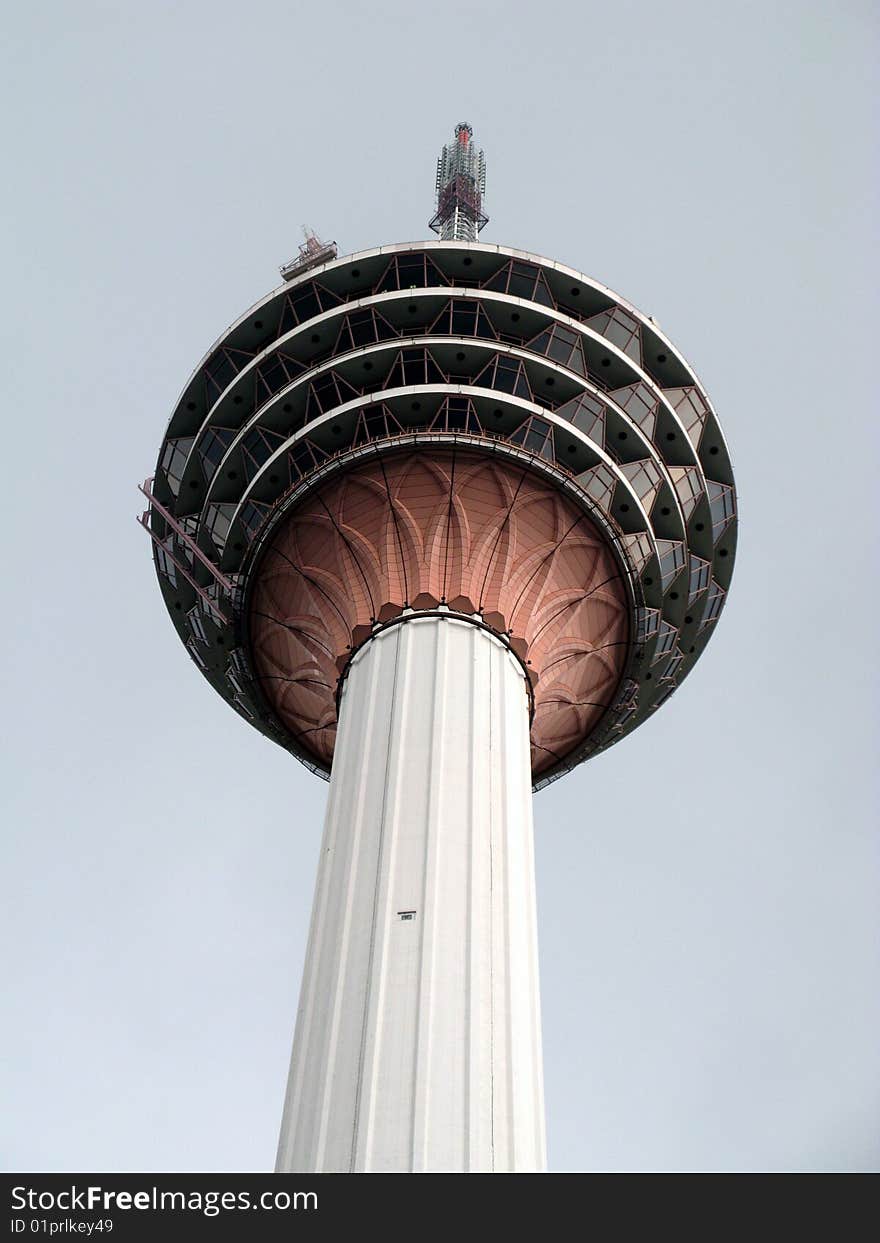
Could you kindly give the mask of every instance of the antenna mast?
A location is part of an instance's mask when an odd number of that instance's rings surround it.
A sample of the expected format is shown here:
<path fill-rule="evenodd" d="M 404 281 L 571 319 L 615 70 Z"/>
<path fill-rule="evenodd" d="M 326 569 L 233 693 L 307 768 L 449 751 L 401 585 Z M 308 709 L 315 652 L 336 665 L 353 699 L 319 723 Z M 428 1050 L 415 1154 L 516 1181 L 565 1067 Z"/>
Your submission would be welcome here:
<path fill-rule="evenodd" d="M 437 165 L 436 186 L 436 211 L 428 226 L 438 234 L 441 240 L 456 241 L 476 241 L 479 233 L 489 220 L 482 210 L 482 197 L 485 192 L 485 158 L 482 150 L 477 151 L 473 144 L 473 129 L 467 122 L 456 125 L 454 142 L 445 145 Z"/>

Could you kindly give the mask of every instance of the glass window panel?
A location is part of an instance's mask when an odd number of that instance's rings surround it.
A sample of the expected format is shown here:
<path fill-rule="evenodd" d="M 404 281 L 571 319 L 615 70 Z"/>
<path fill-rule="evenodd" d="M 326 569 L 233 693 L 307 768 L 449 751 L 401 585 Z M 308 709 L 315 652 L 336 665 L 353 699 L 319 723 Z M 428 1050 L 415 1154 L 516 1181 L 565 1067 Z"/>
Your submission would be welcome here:
<path fill-rule="evenodd" d="M 628 345 L 632 337 L 632 330 L 614 320 L 609 323 L 604 335 L 613 343 L 622 349 Z"/>
<path fill-rule="evenodd" d="M 399 255 L 397 261 L 399 276 L 400 288 L 404 289 L 412 287 L 425 287 L 426 283 L 424 258 L 422 254 Z"/>
<path fill-rule="evenodd" d="M 269 510 L 269 506 L 249 500 L 242 508 L 240 512 L 240 518 L 243 528 L 251 540 L 259 527 L 264 517 Z"/>
<path fill-rule="evenodd" d="M 533 295 L 533 300 L 549 307 L 555 307 L 555 301 L 553 297 L 542 273 L 539 272 Z"/>
<path fill-rule="evenodd" d="M 695 467 L 671 467 L 669 471 L 678 497 L 684 512 L 685 518 L 689 518 L 695 507 L 702 493 L 700 475 Z"/>
<path fill-rule="evenodd" d="M 557 413 L 588 436 L 601 447 L 604 443 L 605 406 L 591 394 L 584 393 L 569 401 L 558 409 Z"/>
<path fill-rule="evenodd" d="M 304 364 L 284 353 L 279 351 L 278 356 L 283 365 L 288 377 L 288 380 L 292 380 L 308 369 Z"/>
<path fill-rule="evenodd" d="M 519 375 L 519 364 L 516 360 L 505 357 L 501 357 L 496 360 L 496 366 L 493 387 L 502 391 L 514 393 Z"/>
<path fill-rule="evenodd" d="M 735 510 L 734 491 L 732 486 L 718 483 L 714 481 L 707 481 L 707 488 L 710 501 L 710 509 L 712 521 L 713 536 L 717 539 L 733 518 Z"/>
<path fill-rule="evenodd" d="M 579 340 L 575 345 L 568 360 L 568 367 L 584 377 L 587 375 L 587 367 L 581 344 Z"/>
<path fill-rule="evenodd" d="M 396 328 L 382 315 L 377 311 L 374 308 L 371 313 L 376 329 L 378 339 L 386 339 L 403 335 L 402 331 Z"/>
<path fill-rule="evenodd" d="M 350 400 L 359 395 L 356 389 L 340 376 L 334 373 L 338 396 L 338 400 L 340 404 Z"/>
<path fill-rule="evenodd" d="M 447 303 L 435 319 L 429 328 L 429 332 L 433 334 L 444 335 L 450 335 L 451 331 L 451 319 L 452 303 Z"/>
<path fill-rule="evenodd" d="M 615 478 L 612 470 L 603 463 L 578 476 L 578 481 L 589 496 L 606 509 L 610 505 L 614 490 Z"/>
<path fill-rule="evenodd" d="M 244 438 L 242 445 L 245 457 L 245 472 L 249 480 L 269 458 L 283 442 L 285 438 L 280 434 L 263 429 L 255 429 Z"/>
<path fill-rule="evenodd" d="M 281 360 L 277 357 L 268 360 L 258 368 L 258 378 L 271 395 L 278 391 L 289 382 L 286 371 Z"/>
<path fill-rule="evenodd" d="M 337 338 L 334 352 L 338 355 L 354 348 L 354 344 L 349 326 L 347 318 L 342 324 Z"/>
<path fill-rule="evenodd" d="M 551 330 L 545 329 L 528 342 L 528 348 L 537 353 L 546 354 L 551 345 Z"/>
<path fill-rule="evenodd" d="M 676 688 L 672 685 L 667 685 L 659 695 L 652 706 L 652 711 L 657 710 L 669 697 Z"/>
<path fill-rule="evenodd" d="M 222 551 L 230 527 L 235 505 L 228 503 L 212 503 L 207 507 L 205 522 L 206 528 L 214 541 Z"/>
<path fill-rule="evenodd" d="M 665 394 L 682 423 L 694 448 L 698 450 L 702 432 L 708 416 L 708 409 L 698 390 L 694 387 L 665 389 Z"/>
<path fill-rule="evenodd" d="M 596 315 L 587 319 L 584 323 L 597 332 L 604 335 L 610 319 L 610 311 L 603 311 Z"/>
<path fill-rule="evenodd" d="M 376 341 L 377 335 L 373 316 L 371 310 L 362 310 L 351 313 L 348 318 L 352 339 L 356 347 L 367 345 Z"/>
<path fill-rule="evenodd" d="M 384 413 L 381 408 L 377 408 L 366 413 L 364 417 L 369 439 L 378 439 L 387 436 L 387 427 Z"/>
<path fill-rule="evenodd" d="M 689 603 L 693 601 L 697 595 L 709 585 L 711 571 L 709 562 L 695 556 L 691 555 L 690 560 Z"/>
<path fill-rule="evenodd" d="M 616 306 L 611 313 L 611 321 L 624 327 L 626 331 L 631 333 L 637 331 L 638 327 L 638 321 L 620 306 Z"/>
<path fill-rule="evenodd" d="M 403 377 L 403 368 L 401 355 L 397 354 L 387 377 L 385 384 L 385 388 L 392 388 L 401 386 L 404 382 Z"/>
<path fill-rule="evenodd" d="M 514 391 L 515 395 L 519 396 L 527 400 L 532 400 L 532 392 L 522 364 L 518 363 L 518 376 L 515 384 Z"/>
<path fill-rule="evenodd" d="M 230 668 L 226 674 L 227 680 L 237 696 L 243 696 L 245 692 L 243 683 L 239 674 L 235 669 Z"/>
<path fill-rule="evenodd" d="M 313 454 L 310 445 L 306 442 L 300 442 L 291 450 L 290 457 L 292 469 L 296 471 L 297 475 L 301 476 L 308 473 L 314 469 L 315 463 Z"/>
<path fill-rule="evenodd" d="M 656 419 L 656 402 L 650 391 L 641 382 L 635 385 L 629 385 L 614 391 L 611 395 L 617 403 L 637 425 L 641 427 L 649 437 L 653 436 Z"/>
<path fill-rule="evenodd" d="M 204 626 L 200 609 L 197 607 L 189 611 L 187 615 L 188 624 L 195 639 L 204 646 L 208 646 L 208 638 Z"/>
<path fill-rule="evenodd" d="M 425 384 L 425 352 L 421 350 L 406 350 L 403 355 L 404 384 Z"/>
<path fill-rule="evenodd" d="M 531 300 L 531 296 L 534 284 L 534 282 L 524 277 L 513 274 L 511 274 L 509 293 L 513 296 L 527 300 Z"/>
<path fill-rule="evenodd" d="M 477 303 L 466 301 L 455 301 L 452 306 L 451 327 L 452 335 L 464 335 L 471 336 L 475 334 L 477 315 Z"/>
<path fill-rule="evenodd" d="M 506 438 L 512 443 L 522 446 L 524 443 L 528 428 L 528 419 Z"/>
<path fill-rule="evenodd" d="M 156 560 L 161 573 L 166 577 L 172 587 L 176 588 L 177 584 L 176 573 L 176 567 L 169 553 L 165 551 L 165 548 L 172 549 L 173 545 L 174 539 L 173 534 L 167 537 L 164 542 L 166 548 L 156 545 Z"/>
<path fill-rule="evenodd" d="M 290 296 L 291 309 L 298 325 L 320 313 L 321 309 L 313 284 L 309 284 Z"/>
<path fill-rule="evenodd" d="M 478 314 L 476 330 L 476 335 L 483 338 L 493 339 L 497 339 L 498 334 L 492 325 L 484 310 L 480 308 Z"/>
<path fill-rule="evenodd" d="M 362 445 L 369 440 L 369 436 L 366 427 L 365 419 L 362 413 L 358 419 L 357 425 L 352 444 L 355 447 Z M 299 477 L 299 471 L 296 476 Z"/>
<path fill-rule="evenodd" d="M 284 335 L 295 327 L 298 322 L 289 296 L 287 296 L 284 301 L 279 330 L 279 335 Z"/>
<path fill-rule="evenodd" d="M 706 600 L 703 617 L 701 623 L 700 629 L 705 628 L 710 623 L 715 621 L 719 615 L 725 598 L 726 593 L 717 583 L 713 581 Z"/>
<path fill-rule="evenodd" d="M 446 414 L 446 429 L 452 431 L 462 431 L 466 430 L 468 417 L 468 412 L 466 408 L 454 408 L 450 402 Z"/>
<path fill-rule="evenodd" d="M 669 659 L 661 676 L 661 681 L 673 681 L 683 660 L 683 654 L 677 649 Z"/>
<path fill-rule="evenodd" d="M 508 292 L 514 296 L 529 300 L 532 300 L 537 274 L 537 269 L 528 264 L 514 261 L 512 267 L 508 288 Z"/>
<path fill-rule="evenodd" d="M 235 375 L 236 369 L 222 350 L 205 368 L 205 374 L 209 384 L 209 389 L 212 393 L 211 402 L 219 395 Z"/>
<path fill-rule="evenodd" d="M 546 352 L 554 360 L 564 364 L 568 361 L 574 343 L 574 339 L 568 339 L 569 335 L 557 326 L 551 334 L 551 339 Z"/>
<path fill-rule="evenodd" d="M 671 582 L 684 567 L 684 551 L 682 541 L 658 540 L 657 545 L 663 590 L 665 591 Z"/>
<path fill-rule="evenodd" d="M 537 418 L 532 418 L 525 440 L 525 447 L 535 453 L 542 454 L 547 444 L 550 428 L 544 420 Z"/>
<path fill-rule="evenodd" d="M 235 430 L 216 427 L 209 427 L 203 437 L 199 446 L 199 452 L 206 477 L 211 477 L 225 454 L 226 450 L 235 436 Z"/>
<path fill-rule="evenodd" d="M 498 292 L 506 292 L 508 276 L 509 276 L 510 265 L 506 264 L 491 278 L 485 283 L 484 288 Z"/>
<path fill-rule="evenodd" d="M 338 402 L 338 396 L 334 376 L 330 374 L 315 379 L 310 386 L 317 403 L 319 410 L 323 413 L 333 408 Z"/>
<path fill-rule="evenodd" d="M 651 556 L 653 551 L 650 539 L 645 531 L 623 536 L 622 541 L 637 572 L 641 573 Z"/>
<path fill-rule="evenodd" d="M 398 279 L 397 264 L 395 260 L 392 260 L 381 278 L 377 283 L 376 288 L 376 292 L 386 292 L 398 289 Z"/>
<path fill-rule="evenodd" d="M 178 495 L 180 483 L 182 478 L 189 451 L 194 442 L 195 437 L 186 437 L 168 441 L 163 452 L 161 466 L 165 474 L 170 488 L 174 495 Z"/>
<path fill-rule="evenodd" d="M 639 462 L 623 464 L 620 469 L 629 479 L 636 493 L 648 509 L 660 487 L 661 480 L 660 473 L 653 461 L 647 459 Z"/>
<path fill-rule="evenodd" d="M 431 259 L 425 255 L 425 269 L 427 285 L 439 285 L 448 286 L 450 283 L 449 279 L 443 275 Z"/>
<path fill-rule="evenodd" d="M 637 642 L 643 644 L 657 632 L 660 622 L 660 610 L 642 607 L 638 610 L 637 633 Z"/>
<path fill-rule="evenodd" d="M 337 294 L 321 285 L 316 282 L 315 287 L 316 294 L 320 303 L 322 310 L 326 311 L 341 304 L 342 300 Z"/>
<path fill-rule="evenodd" d="M 203 656 L 196 646 L 195 641 L 191 639 L 187 641 L 185 645 L 189 651 L 191 656 L 196 663 L 204 670 L 206 669 L 206 664 Z"/>
<path fill-rule="evenodd" d="M 652 661 L 652 665 L 673 650 L 678 634 L 678 629 L 665 620 L 660 623 L 657 640 Z"/>

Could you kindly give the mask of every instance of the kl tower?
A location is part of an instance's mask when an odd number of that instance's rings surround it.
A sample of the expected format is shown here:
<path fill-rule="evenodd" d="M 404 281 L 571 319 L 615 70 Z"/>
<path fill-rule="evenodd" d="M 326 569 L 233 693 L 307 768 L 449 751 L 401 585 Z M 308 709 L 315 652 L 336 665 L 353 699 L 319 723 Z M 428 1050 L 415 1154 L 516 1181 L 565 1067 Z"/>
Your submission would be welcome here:
<path fill-rule="evenodd" d="M 687 676 L 711 636 L 729 589 L 736 540 L 735 493 L 728 450 L 704 388 L 656 323 L 610 290 L 559 262 L 481 241 L 486 165 L 468 124 L 459 124 L 438 163 L 433 229 L 440 240 L 384 246 L 346 257 L 310 234 L 278 286 L 229 328 L 194 370 L 170 419 L 143 515 L 165 604 L 183 643 L 208 682 L 251 724 L 329 781 L 329 797 L 276 1166 L 278 1171 L 539 1171 L 546 1166 L 531 793 L 618 741 L 652 716 Z"/>

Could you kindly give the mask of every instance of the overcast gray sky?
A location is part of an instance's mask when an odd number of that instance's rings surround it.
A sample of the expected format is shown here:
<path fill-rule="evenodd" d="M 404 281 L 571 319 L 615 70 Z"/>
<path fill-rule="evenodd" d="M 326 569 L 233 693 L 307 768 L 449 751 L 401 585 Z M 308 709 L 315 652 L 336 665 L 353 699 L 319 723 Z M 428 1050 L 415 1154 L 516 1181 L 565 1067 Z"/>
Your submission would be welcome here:
<path fill-rule="evenodd" d="M 7 250 L 3 263 L 5 503 L 4 641 L 5 686 L 1 1167 L 11 1170 L 269 1170 L 274 1159 L 327 786 L 246 725 L 205 684 L 173 632 L 155 582 L 134 485 L 152 471 L 167 416 L 193 366 L 225 327 L 276 283 L 307 222 L 348 251 L 427 236 L 436 156 L 458 119 L 470 120 L 488 159 L 488 239 L 550 255 L 608 284 L 658 320 L 707 384 L 730 444 L 742 508 L 738 562 L 729 604 L 704 658 L 678 694 L 635 734 L 535 799 L 549 1151 L 552 1170 L 865 1170 L 878 1168 L 878 849 L 871 818 L 876 626 L 876 293 L 871 67 L 877 56 L 877 8 L 866 0 L 826 2 L 408 3 L 36 2 L 8 11 L 2 75 Z"/>

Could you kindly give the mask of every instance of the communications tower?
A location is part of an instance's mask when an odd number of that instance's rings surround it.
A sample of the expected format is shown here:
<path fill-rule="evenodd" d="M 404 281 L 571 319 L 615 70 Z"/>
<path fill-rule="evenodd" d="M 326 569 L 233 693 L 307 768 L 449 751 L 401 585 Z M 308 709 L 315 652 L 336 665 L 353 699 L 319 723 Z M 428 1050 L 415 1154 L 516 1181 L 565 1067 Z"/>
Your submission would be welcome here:
<path fill-rule="evenodd" d="M 143 487 L 160 588 L 174 626 L 205 678 L 246 720 L 331 783 L 277 1164 L 278 1171 L 520 1171 L 544 1169 L 545 1149 L 531 793 L 620 740 L 653 715 L 687 676 L 711 636 L 729 589 L 736 539 L 734 480 L 724 439 L 704 388 L 656 323 L 607 288 L 554 260 L 477 240 L 484 223 L 485 163 L 463 123 L 438 161 L 435 241 L 389 245 L 345 257 L 310 233 L 277 287 L 231 326 L 195 369 L 172 414 L 154 476 Z"/>

